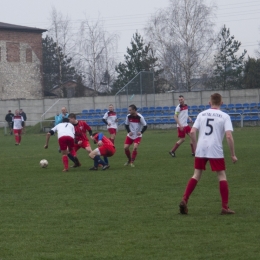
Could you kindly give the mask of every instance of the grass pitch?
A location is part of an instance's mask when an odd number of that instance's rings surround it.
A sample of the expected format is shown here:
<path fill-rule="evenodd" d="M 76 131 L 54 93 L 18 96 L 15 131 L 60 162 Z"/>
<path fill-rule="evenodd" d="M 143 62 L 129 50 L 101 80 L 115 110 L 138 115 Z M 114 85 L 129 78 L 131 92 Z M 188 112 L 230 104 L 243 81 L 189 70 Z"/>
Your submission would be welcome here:
<path fill-rule="evenodd" d="M 72 260 L 84 259 L 97 260 L 106 259 L 110 260 L 169 259 L 259 259 L 260 222 L 259 191 L 259 128 L 239 128 L 234 131 L 235 146 L 238 163 L 233 166 L 225 140 L 226 165 L 230 191 L 230 208 L 236 211 L 236 215 L 220 216 L 221 205 L 217 177 L 208 167 L 189 201 L 189 215 L 178 215 L 178 206 L 188 180 L 193 174 L 193 161 L 188 140 L 176 151 L 177 158 L 171 158 L 168 152 L 177 140 L 176 130 L 146 131 L 139 149 L 135 168 L 123 167 L 126 159 L 123 149 L 123 145 L 126 133 L 122 131 L 117 135 L 116 144 L 117 152 L 110 160 L 111 168 L 105 171 L 92 172 L 87 169 L 94 164 L 85 151 L 81 150 L 78 157 L 83 165 L 64 174 L 60 155 L 58 151 L 57 137 L 51 137 L 49 150 L 43 149 L 46 135 L 24 134 L 21 146 L 15 146 L 13 136 L 0 136 L 1 141 L 0 160 L 1 164 L 0 183 L 0 260 L 45 260 L 49 259 Z M 39 168 L 40 159 L 48 159 L 49 165 L 47 169 Z"/>

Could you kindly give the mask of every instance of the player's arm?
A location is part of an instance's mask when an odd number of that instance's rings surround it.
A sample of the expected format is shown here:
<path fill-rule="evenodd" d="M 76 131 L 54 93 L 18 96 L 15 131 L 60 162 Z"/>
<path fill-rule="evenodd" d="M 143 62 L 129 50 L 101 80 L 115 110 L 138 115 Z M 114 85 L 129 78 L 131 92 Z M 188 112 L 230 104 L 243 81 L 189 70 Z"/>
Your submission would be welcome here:
<path fill-rule="evenodd" d="M 197 128 L 193 127 L 192 128 L 190 132 L 190 135 L 191 141 L 193 145 L 194 151 L 196 151 L 197 141 L 197 137 L 196 132 L 197 134 Z"/>
<path fill-rule="evenodd" d="M 226 130 L 226 138 L 230 151 L 233 164 L 234 163 L 238 160 L 235 154 L 234 141 L 232 134 L 232 131 L 228 130 L 227 132 Z"/>
<path fill-rule="evenodd" d="M 104 136 L 102 132 L 101 131 L 98 135 L 98 143 L 97 141 L 98 146 L 102 146 L 103 144 L 102 140 L 103 136 Z"/>
<path fill-rule="evenodd" d="M 175 111 L 174 118 L 177 123 L 179 126 L 180 127 L 182 127 L 179 121 L 178 114 L 179 116 L 179 112 Z"/>
<path fill-rule="evenodd" d="M 102 120 L 107 126 L 108 124 L 107 120 L 103 118 Z"/>

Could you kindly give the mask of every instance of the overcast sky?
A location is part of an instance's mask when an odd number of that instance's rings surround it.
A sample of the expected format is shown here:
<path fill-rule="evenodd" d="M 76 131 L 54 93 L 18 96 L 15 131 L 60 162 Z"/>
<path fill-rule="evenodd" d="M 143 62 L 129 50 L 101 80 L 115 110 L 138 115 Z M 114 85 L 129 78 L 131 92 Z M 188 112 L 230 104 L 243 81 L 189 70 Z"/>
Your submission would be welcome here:
<path fill-rule="evenodd" d="M 42 28 L 47 29 L 50 25 L 50 14 L 53 6 L 61 13 L 69 16 L 75 29 L 79 27 L 80 21 L 86 17 L 89 19 L 96 19 L 99 17 L 104 20 L 105 27 L 109 32 L 119 34 L 120 38 L 118 44 L 118 54 L 120 59 L 125 53 L 126 47 L 130 45 L 130 41 L 136 30 L 142 34 L 145 25 L 150 16 L 158 9 L 167 7 L 170 0 L 82 0 L 0 0 L 2 4 L 0 10 L 0 22 Z M 217 6 L 216 17 L 215 21 L 216 25 L 215 30 L 218 32 L 222 25 L 226 23 L 226 27 L 230 28 L 231 34 L 235 36 L 235 39 L 242 42 L 241 54 L 243 49 L 247 49 L 249 56 L 254 56 L 254 51 L 258 46 L 260 39 L 260 0 L 218 0 L 214 2 Z M 209 0 L 206 0 L 207 5 L 213 2 Z"/>

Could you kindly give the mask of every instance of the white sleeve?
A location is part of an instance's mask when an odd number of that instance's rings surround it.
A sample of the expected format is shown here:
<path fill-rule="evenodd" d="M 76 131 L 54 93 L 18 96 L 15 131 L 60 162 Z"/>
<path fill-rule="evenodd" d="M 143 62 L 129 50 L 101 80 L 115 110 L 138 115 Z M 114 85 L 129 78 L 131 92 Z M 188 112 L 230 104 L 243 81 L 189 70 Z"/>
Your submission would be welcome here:
<path fill-rule="evenodd" d="M 178 105 L 175 110 L 175 114 L 178 115 L 180 112 L 180 106 Z"/>
<path fill-rule="evenodd" d="M 56 132 L 57 130 L 57 126 L 59 125 L 57 125 L 50 130 Z"/>
<path fill-rule="evenodd" d="M 231 120 L 229 115 L 228 115 L 225 120 L 224 127 L 225 131 L 233 131 L 233 128 Z"/>
<path fill-rule="evenodd" d="M 103 119 L 107 119 L 108 117 L 108 112 L 106 112 L 103 117 Z"/>
<path fill-rule="evenodd" d="M 143 116 L 141 116 L 141 124 L 144 126 L 148 125 L 147 124 Z"/>
<path fill-rule="evenodd" d="M 125 125 L 129 125 L 128 115 L 126 116 Z"/>
<path fill-rule="evenodd" d="M 199 114 L 195 120 L 194 125 L 193 123 L 193 127 L 199 130 L 200 126 L 200 120 L 201 116 L 200 118 Z"/>

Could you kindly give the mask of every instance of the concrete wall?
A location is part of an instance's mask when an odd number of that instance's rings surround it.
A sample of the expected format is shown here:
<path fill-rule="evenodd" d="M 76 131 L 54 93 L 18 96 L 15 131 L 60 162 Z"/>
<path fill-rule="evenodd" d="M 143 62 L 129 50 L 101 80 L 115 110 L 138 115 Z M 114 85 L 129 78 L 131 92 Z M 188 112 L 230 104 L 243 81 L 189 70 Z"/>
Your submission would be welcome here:
<path fill-rule="evenodd" d="M 10 108 L 13 113 L 15 109 L 22 108 L 27 115 L 28 121 L 27 125 L 32 125 L 36 124 L 36 121 L 40 121 L 54 116 L 58 113 L 60 113 L 61 107 L 66 106 L 69 112 L 79 113 L 84 109 L 106 109 L 110 103 L 111 103 L 120 108 L 125 107 L 131 104 L 135 104 L 139 107 L 143 106 L 176 106 L 178 103 L 178 97 L 180 94 L 184 95 L 187 105 L 208 105 L 210 95 L 216 91 L 202 91 L 200 92 L 172 93 L 157 94 L 155 95 L 150 94 L 141 96 L 142 95 L 136 95 L 130 100 L 125 95 L 118 98 L 114 96 L 102 96 L 65 99 L 45 99 L 23 100 L 0 100 L 0 122 L 4 122 L 4 118 Z M 225 104 L 234 103 L 245 103 L 260 102 L 260 89 L 248 89 L 246 90 L 217 91 L 223 96 L 223 100 Z"/>

